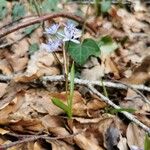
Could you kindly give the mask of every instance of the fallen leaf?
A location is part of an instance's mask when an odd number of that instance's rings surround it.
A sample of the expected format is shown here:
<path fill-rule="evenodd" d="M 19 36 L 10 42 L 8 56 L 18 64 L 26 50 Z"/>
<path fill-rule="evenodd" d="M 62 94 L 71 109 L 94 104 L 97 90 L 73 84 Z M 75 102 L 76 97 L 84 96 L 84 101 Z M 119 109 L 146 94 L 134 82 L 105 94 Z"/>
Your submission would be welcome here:
<path fill-rule="evenodd" d="M 0 134 L 2 135 L 6 135 L 4 134 L 9 133 L 9 131 L 2 128 L 0 128 Z"/>
<path fill-rule="evenodd" d="M 29 60 L 27 68 L 26 73 L 28 76 L 32 76 L 34 74 L 38 74 L 38 76 L 41 75 L 41 76 L 44 75 L 56 75 L 60 73 L 59 69 L 56 67 L 57 63 L 56 63 L 55 59 L 52 54 L 41 50 L 40 50 L 36 52 L 32 55 L 30 60 Z"/>
<path fill-rule="evenodd" d="M 144 142 L 145 132 L 140 128 L 136 125 L 132 123 L 131 122 L 128 126 L 126 134 L 128 146 L 131 147 L 134 145 L 142 149 L 144 148 Z"/>
<path fill-rule="evenodd" d="M 120 150 L 128 150 L 127 139 L 122 137 L 121 135 L 120 137 L 120 141 L 119 141 L 117 146 L 119 149 Z"/>

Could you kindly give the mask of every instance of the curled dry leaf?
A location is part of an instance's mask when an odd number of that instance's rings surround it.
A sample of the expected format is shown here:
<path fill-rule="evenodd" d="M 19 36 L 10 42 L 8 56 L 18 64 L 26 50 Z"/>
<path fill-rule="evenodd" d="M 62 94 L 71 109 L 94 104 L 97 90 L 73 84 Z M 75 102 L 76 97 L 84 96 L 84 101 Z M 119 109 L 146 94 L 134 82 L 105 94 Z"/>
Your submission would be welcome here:
<path fill-rule="evenodd" d="M 117 146 L 119 149 L 120 150 L 128 150 L 127 139 L 122 137 L 120 134 L 120 141 L 119 141 Z"/>
<path fill-rule="evenodd" d="M 99 150 L 104 150 L 98 143 L 97 139 L 95 138 L 97 137 L 93 137 L 95 136 L 91 133 L 88 134 L 87 132 L 85 133 L 86 132 L 82 133 L 78 135 L 77 134 L 74 138 L 75 143 L 82 149 L 85 150 L 92 150 L 90 149 Z M 74 127 L 73 130 L 74 133 L 81 131 L 79 130 Z"/>
<path fill-rule="evenodd" d="M 142 106 L 146 103 L 144 102 L 143 101 L 140 95 L 138 94 L 134 91 L 130 89 L 128 89 L 127 92 L 127 94 L 125 98 L 123 98 L 125 99 L 119 102 L 119 103 L 121 107 L 126 108 L 131 108 L 137 110 L 142 108 Z"/>
<path fill-rule="evenodd" d="M 50 143 L 51 143 L 52 150 L 74 150 L 76 149 L 72 146 L 64 142 L 59 140 L 55 141 L 51 141 L 45 140 Z"/>
<path fill-rule="evenodd" d="M 112 16 L 114 20 L 113 23 L 116 27 L 122 27 L 125 32 L 125 34 L 126 32 L 131 40 L 133 37 L 133 33 L 131 32 L 141 32 L 141 30 L 148 31 L 148 25 L 142 22 L 139 21 L 139 19 L 138 21 L 134 15 L 128 12 L 126 11 L 128 10 L 123 9 L 119 9 L 117 10 L 114 6 L 113 9 L 110 13 Z"/>
<path fill-rule="evenodd" d="M 81 73 L 81 77 L 84 79 L 93 80 L 100 80 L 102 76 L 103 77 L 104 75 L 104 69 L 105 71 L 104 67 L 105 67 L 104 65 L 100 65 L 97 59 L 92 57 L 84 66 L 86 69 L 83 69 Z"/>
<path fill-rule="evenodd" d="M 60 73 L 59 69 L 56 67 L 57 63 L 56 64 L 55 59 L 52 54 L 53 53 L 49 53 L 45 51 L 40 50 L 36 52 L 32 55 L 30 60 L 29 60 L 26 72 L 26 74 L 30 75 L 30 76 L 34 74 L 41 75 L 41 76 L 44 75 L 56 75 Z"/>
<path fill-rule="evenodd" d="M 6 59 L 2 59 L 1 61 L 0 59 L 0 70 L 3 74 L 8 75 L 10 75 L 12 73 L 12 69 L 10 65 L 9 64 Z"/>
<path fill-rule="evenodd" d="M 6 135 L 4 134 L 9 133 L 9 131 L 2 128 L 0 128 L 0 134 L 2 135 Z"/>
<path fill-rule="evenodd" d="M 0 83 L 0 90 L 1 88 L 0 94 L 0 98 L 6 93 L 6 89 L 8 85 L 7 83 Z"/>
<path fill-rule="evenodd" d="M 12 48 L 13 53 L 9 51 L 5 51 L 4 53 L 5 59 L 6 59 L 8 63 L 11 67 L 14 72 L 24 71 L 24 70 L 27 66 L 28 60 L 29 60 L 27 52 L 28 50 L 28 44 L 26 40 L 24 40 L 20 42 L 19 43 L 14 45 Z"/>
<path fill-rule="evenodd" d="M 104 75 L 109 73 L 113 73 L 113 74 L 115 78 L 116 79 L 120 78 L 119 71 L 118 67 L 117 66 L 113 60 L 112 58 L 111 60 L 111 58 L 107 56 L 108 57 L 101 57 L 101 62 L 100 64 L 96 58 L 91 58 L 91 60 L 90 60 L 83 66 L 87 68 L 85 69 L 83 69 L 81 73 L 81 77 L 84 79 L 91 80 L 101 80 L 102 77 L 104 77 Z"/>
<path fill-rule="evenodd" d="M 142 149 L 144 148 L 144 142 L 145 132 L 140 128 L 136 125 L 132 123 L 131 122 L 128 126 L 126 134 L 127 140 L 128 145 L 130 148 L 134 145 Z"/>

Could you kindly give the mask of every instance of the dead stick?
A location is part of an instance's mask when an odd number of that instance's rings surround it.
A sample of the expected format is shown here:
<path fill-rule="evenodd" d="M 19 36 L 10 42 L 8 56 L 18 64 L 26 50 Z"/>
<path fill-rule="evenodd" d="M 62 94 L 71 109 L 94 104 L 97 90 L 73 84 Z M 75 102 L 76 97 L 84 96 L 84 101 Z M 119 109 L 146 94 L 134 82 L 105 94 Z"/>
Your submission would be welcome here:
<path fill-rule="evenodd" d="M 21 140 L 20 140 L 6 144 L 2 145 L 0 145 L 0 150 L 8 149 L 8 148 L 21 144 L 29 142 L 38 140 L 39 139 L 52 140 L 50 141 L 57 140 L 67 138 L 72 138 L 77 135 L 85 131 L 85 130 L 82 131 L 78 133 L 75 133 L 71 135 L 60 136 L 56 137 L 51 137 L 47 135 L 31 135 L 30 137 L 24 138 Z"/>
<path fill-rule="evenodd" d="M 14 26 L 11 27 L 7 29 L 8 28 L 2 28 L 0 31 L 0 38 L 1 38 L 7 35 L 20 29 L 37 23 L 41 23 L 43 21 L 49 20 L 60 17 L 68 18 L 76 21 L 80 23 L 81 24 L 85 23 L 84 22 L 84 19 L 82 17 L 74 15 L 75 14 L 65 13 L 52 13 L 54 14 L 49 14 L 38 17 L 37 17 L 34 19 L 29 20 L 25 22 L 19 23 L 18 25 Z M 86 27 L 88 31 L 93 31 L 91 32 L 96 33 L 96 32 L 95 28 L 91 25 L 92 24 L 86 23 Z"/>

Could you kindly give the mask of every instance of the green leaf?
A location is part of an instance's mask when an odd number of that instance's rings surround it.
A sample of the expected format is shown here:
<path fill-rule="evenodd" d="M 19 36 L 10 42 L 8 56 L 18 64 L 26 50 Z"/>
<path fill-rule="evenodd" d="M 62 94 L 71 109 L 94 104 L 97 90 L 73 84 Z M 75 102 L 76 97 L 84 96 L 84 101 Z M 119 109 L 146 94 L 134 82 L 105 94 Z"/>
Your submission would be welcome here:
<path fill-rule="evenodd" d="M 68 100 L 68 107 L 69 109 L 68 113 L 68 117 L 71 118 L 72 116 L 72 105 L 73 101 L 74 89 L 74 80 L 75 74 L 74 67 L 74 63 L 73 63 L 71 68 L 70 77 L 70 92 Z"/>
<path fill-rule="evenodd" d="M 18 2 L 16 3 L 15 3 L 14 7 L 13 5 L 12 16 L 13 20 L 15 20 L 19 19 L 24 16 L 25 16 L 25 9 L 24 5 Z"/>
<path fill-rule="evenodd" d="M 102 38 L 98 40 L 98 45 L 100 48 L 101 52 L 103 56 L 107 56 L 111 54 L 110 53 L 117 49 L 118 47 L 117 43 L 113 41 L 111 37 L 109 36 L 106 36 L 102 37 Z"/>
<path fill-rule="evenodd" d="M 62 110 L 68 114 L 68 106 L 63 103 L 60 99 L 56 98 L 52 98 L 52 100 L 53 104 L 54 104 L 58 107 L 62 109 Z"/>
<path fill-rule="evenodd" d="M 1 20 L 6 16 L 7 12 L 7 4 L 6 0 L 0 0 L 0 20 Z"/>
<path fill-rule="evenodd" d="M 36 43 L 34 43 L 30 45 L 29 48 L 29 53 L 32 54 L 35 52 L 39 50 L 39 45 Z"/>
<path fill-rule="evenodd" d="M 101 12 L 104 13 L 108 12 L 108 11 L 111 7 L 112 0 L 103 0 L 101 3 Z"/>
<path fill-rule="evenodd" d="M 150 138 L 147 134 L 145 137 L 144 146 L 144 150 L 150 150 Z"/>
<path fill-rule="evenodd" d="M 33 25 L 29 27 L 28 27 L 22 32 L 26 35 L 29 35 L 30 34 L 40 26 L 40 24 L 37 24 Z"/>
<path fill-rule="evenodd" d="M 82 43 L 78 44 L 71 41 L 69 42 L 67 42 L 66 47 L 67 50 L 69 54 L 70 54 L 72 58 L 77 64 L 82 65 L 85 63 L 86 63 L 87 59 L 91 56 L 93 55 L 98 57 L 100 54 L 100 50 L 96 42 L 92 39 L 85 39 Z"/>
<path fill-rule="evenodd" d="M 59 10 L 59 8 L 57 7 L 59 0 L 44 0 L 42 3 L 41 7 L 42 9 L 43 14 L 44 13 L 55 12 Z"/>

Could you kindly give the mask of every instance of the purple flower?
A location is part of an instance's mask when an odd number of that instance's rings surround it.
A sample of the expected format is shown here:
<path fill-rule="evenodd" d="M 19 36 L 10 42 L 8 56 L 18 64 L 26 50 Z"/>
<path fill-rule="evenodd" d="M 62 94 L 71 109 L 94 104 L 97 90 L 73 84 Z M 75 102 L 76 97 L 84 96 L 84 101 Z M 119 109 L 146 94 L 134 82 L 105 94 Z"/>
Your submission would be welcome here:
<path fill-rule="evenodd" d="M 80 37 L 81 37 L 81 31 L 76 28 L 75 24 L 71 23 L 73 22 L 69 22 L 65 25 L 64 30 L 64 34 L 58 32 L 58 34 L 62 36 L 63 38 L 64 43 L 66 41 L 71 41 L 77 43 L 81 43 L 76 39 Z"/>
<path fill-rule="evenodd" d="M 62 40 L 58 39 L 55 40 L 51 41 L 53 40 L 50 41 L 46 44 L 43 43 L 42 46 L 42 48 L 46 49 L 48 52 L 53 52 L 58 50 L 59 46 L 63 45 L 62 44 Z"/>
<path fill-rule="evenodd" d="M 45 31 L 46 34 L 55 35 L 56 34 L 59 27 L 59 24 L 52 24 L 50 27 L 45 29 L 46 33 Z"/>

